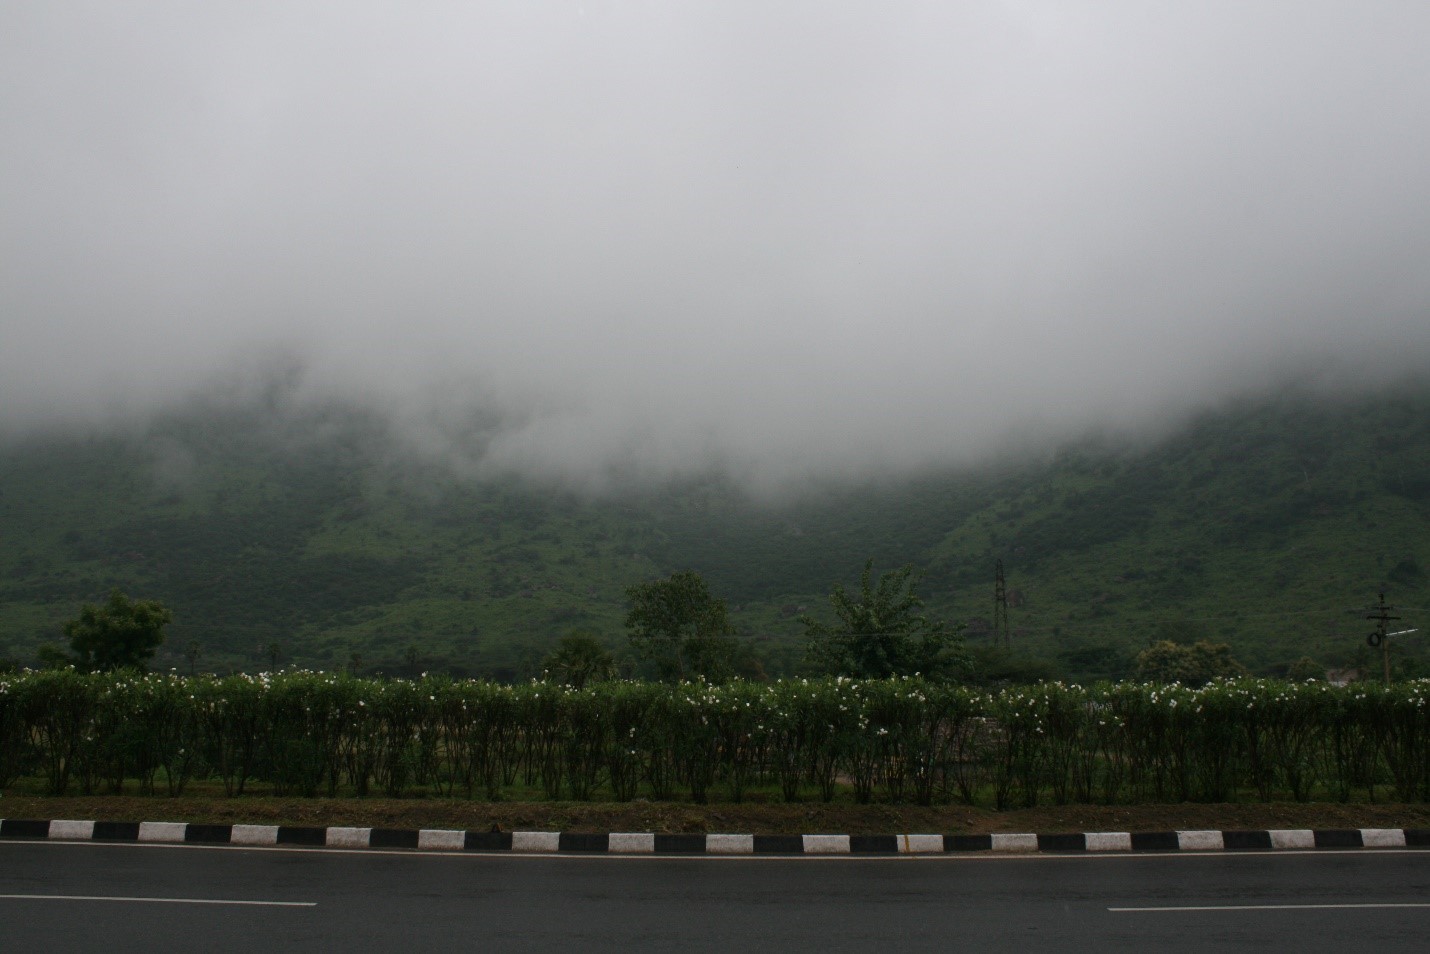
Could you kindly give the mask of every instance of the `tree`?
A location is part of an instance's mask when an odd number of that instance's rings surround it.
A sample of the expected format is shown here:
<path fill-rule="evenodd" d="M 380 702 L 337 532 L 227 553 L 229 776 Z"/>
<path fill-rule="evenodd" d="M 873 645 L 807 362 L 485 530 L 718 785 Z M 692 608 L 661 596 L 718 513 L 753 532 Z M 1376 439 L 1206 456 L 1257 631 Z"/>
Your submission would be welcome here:
<path fill-rule="evenodd" d="M 1308 656 L 1304 656 L 1287 666 L 1286 677 L 1288 681 L 1301 682 L 1322 680 L 1326 679 L 1326 668 Z"/>
<path fill-rule="evenodd" d="M 1019 652 L 1013 652 L 998 646 L 978 646 L 970 652 L 970 682 L 982 685 L 1025 685 L 1058 679 L 1061 674 L 1058 667 L 1053 661 Z"/>
<path fill-rule="evenodd" d="M 931 678 L 946 678 L 966 672 L 969 660 L 963 645 L 961 628 L 949 628 L 941 621 L 931 620 L 922 614 L 923 602 L 916 592 L 919 579 L 911 564 L 882 574 L 876 582 L 872 581 L 872 559 L 865 564 L 857 597 L 847 593 L 841 583 L 834 586 L 830 599 L 839 623 L 831 628 L 807 615 L 800 618 L 806 629 L 808 659 L 831 674 L 862 678 L 884 678 L 922 674 Z"/>
<path fill-rule="evenodd" d="M 542 668 L 547 677 L 561 684 L 581 689 L 588 683 L 614 679 L 618 671 L 614 656 L 589 631 L 577 630 L 561 638 L 555 649 L 544 658 Z"/>
<path fill-rule="evenodd" d="M 123 668 L 143 669 L 165 638 L 163 628 L 172 621 L 171 611 L 160 602 L 149 600 L 131 600 L 117 588 L 110 593 L 108 601 L 101 606 L 85 604 L 77 618 L 65 624 L 64 632 L 69 641 L 72 655 L 62 659 L 82 670 L 107 671 Z M 53 652 L 47 658 L 55 659 Z"/>
<path fill-rule="evenodd" d="M 1178 644 L 1168 640 L 1160 640 L 1138 654 L 1136 665 L 1136 678 L 1141 681 L 1166 683 L 1179 682 L 1188 685 L 1203 685 L 1219 678 L 1233 678 L 1246 674 L 1246 669 L 1232 656 L 1228 644 L 1201 640 L 1191 645 Z"/>
<path fill-rule="evenodd" d="M 711 595 L 703 578 L 693 571 L 679 571 L 664 579 L 633 585 L 626 590 L 629 609 L 626 619 L 630 643 L 639 656 L 654 661 L 661 678 L 677 680 L 699 677 L 718 682 L 730 677 L 738 644 L 733 637 L 724 601 Z"/>

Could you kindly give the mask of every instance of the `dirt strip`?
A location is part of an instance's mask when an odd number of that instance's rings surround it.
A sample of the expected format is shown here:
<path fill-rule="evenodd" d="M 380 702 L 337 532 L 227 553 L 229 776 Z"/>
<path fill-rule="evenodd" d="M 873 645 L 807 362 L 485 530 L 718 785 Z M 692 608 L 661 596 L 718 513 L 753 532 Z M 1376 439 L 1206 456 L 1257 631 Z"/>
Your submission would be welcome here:
<path fill-rule="evenodd" d="M 1002 812 L 959 806 L 858 805 L 851 803 L 721 803 L 705 805 L 665 802 L 598 803 L 566 802 L 474 802 L 462 800 L 357 798 L 341 799 L 107 796 L 89 797 L 48 797 L 0 793 L 0 818 L 60 819 L 344 826 L 415 829 L 514 830 L 611 832 L 796 834 L 825 832 L 854 834 L 1132 831 L 1393 828 L 1430 828 L 1430 804 L 1235 803 L 1120 806 L 1046 806 Z"/>

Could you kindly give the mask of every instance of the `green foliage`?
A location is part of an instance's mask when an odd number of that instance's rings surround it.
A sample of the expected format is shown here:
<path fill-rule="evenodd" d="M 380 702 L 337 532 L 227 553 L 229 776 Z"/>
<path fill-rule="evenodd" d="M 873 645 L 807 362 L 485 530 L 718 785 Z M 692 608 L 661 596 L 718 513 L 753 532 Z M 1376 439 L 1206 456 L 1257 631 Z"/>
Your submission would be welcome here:
<path fill-rule="evenodd" d="M 853 680 L 836 677 L 753 684 L 598 682 L 580 690 L 543 681 L 514 686 L 432 677 L 409 681 L 301 671 L 230 677 L 81 672 L 65 669 L 0 676 L 0 788 L 33 776 L 55 794 L 139 791 L 179 794 L 195 779 L 218 779 L 232 795 L 255 790 L 309 797 L 367 793 L 496 799 L 538 791 L 553 799 L 743 799 L 754 788 L 790 801 L 840 797 L 924 804 L 958 802 L 1004 808 L 1037 804 L 1377 798 L 1430 801 L 1430 681 L 1344 687 L 1247 678 L 1204 686 L 1127 684 L 1011 686 L 993 691 L 923 679 Z"/>
<path fill-rule="evenodd" d="M 732 674 L 737 645 L 731 631 L 725 601 L 711 595 L 703 577 L 692 571 L 679 571 L 667 578 L 633 585 L 627 589 L 628 609 L 626 624 L 631 645 L 641 657 L 654 661 L 661 679 L 678 680 L 700 677 L 712 682 L 722 681 Z"/>
<path fill-rule="evenodd" d="M 1057 653 L 1058 667 L 1061 673 L 1078 672 L 1082 681 L 1119 681 L 1131 675 L 1134 654 L 1125 647 L 1110 639 L 1070 642 L 1063 646 Z M 1013 679 L 1009 681 L 1033 682 L 1037 679 Z"/>
<path fill-rule="evenodd" d="M 1148 636 L 1227 643 L 1254 672 L 1280 673 L 1302 654 L 1344 668 L 1364 636 L 1345 615 L 1372 598 L 1383 581 L 1410 628 L 1427 624 L 1407 608 L 1430 606 L 1430 389 L 1421 384 L 1343 400 L 1296 393 L 1261 395 L 1211 408 L 1145 444 L 1085 441 L 983 470 L 810 487 L 777 502 L 752 500 L 730 481 L 708 476 L 654 489 L 587 498 L 508 480 L 474 481 L 397 453 L 389 424 L 356 408 L 289 401 L 280 388 L 259 402 L 194 404 L 133 433 L 0 439 L 0 654 L 28 661 L 86 599 L 113 586 L 161 600 L 176 616 L 150 666 L 187 669 L 182 647 L 197 638 L 203 646 L 202 667 L 219 672 L 270 668 L 266 645 L 281 643 L 284 666 L 338 668 L 358 652 L 372 669 L 528 679 L 560 637 L 579 627 L 618 632 L 628 585 L 690 567 L 729 602 L 729 623 L 771 675 L 802 671 L 804 629 L 796 618 L 826 600 L 830 583 L 872 555 L 878 567 L 915 562 L 930 615 L 966 624 L 970 647 L 985 641 L 976 622 L 991 613 L 994 560 L 1006 563 L 1014 646 L 1082 681 L 1126 676 Z M 1416 637 L 1395 650 L 1404 672 L 1430 672 L 1430 641 Z M 418 643 L 421 667 L 404 664 L 403 649 Z"/>
<path fill-rule="evenodd" d="M 542 663 L 542 668 L 547 678 L 559 684 L 581 689 L 589 683 L 615 678 L 619 670 L 614 657 L 591 632 L 578 630 L 569 634 L 561 639 L 554 650 L 546 656 Z"/>
<path fill-rule="evenodd" d="M 1415 587 L 1424 582 L 1425 575 L 1414 556 L 1412 556 L 1398 562 L 1387 574 L 1388 582 L 1404 587 Z"/>
<path fill-rule="evenodd" d="M 105 672 L 122 668 L 144 669 L 164 639 L 164 627 L 172 621 L 172 613 L 161 602 L 149 600 L 133 601 L 116 588 L 111 593 L 107 602 L 100 606 L 85 603 L 78 617 L 65 625 L 64 630 L 73 654 L 69 659 L 79 670 Z"/>
<path fill-rule="evenodd" d="M 1058 667 L 1050 660 L 992 646 L 980 646 L 970 650 L 970 676 L 972 681 L 982 685 L 1025 685 L 1054 680 L 1059 676 Z"/>
<path fill-rule="evenodd" d="M 1136 665 L 1136 679 L 1146 682 L 1167 683 L 1178 682 L 1187 685 L 1203 685 L 1214 680 L 1235 678 L 1246 673 L 1245 668 L 1232 657 L 1230 647 L 1226 644 L 1201 640 L 1189 646 L 1162 639 L 1138 654 Z"/>
<path fill-rule="evenodd" d="M 931 678 L 949 678 L 966 672 L 968 660 L 960 632 L 922 614 L 924 604 L 916 592 L 918 578 L 911 564 L 882 574 L 876 582 L 872 580 L 872 559 L 865 563 L 858 596 L 851 596 L 840 583 L 835 585 L 829 599 L 838 622 L 831 627 L 809 616 L 800 617 L 806 631 L 809 658 L 823 673 L 865 679 L 877 679 L 921 674 Z"/>

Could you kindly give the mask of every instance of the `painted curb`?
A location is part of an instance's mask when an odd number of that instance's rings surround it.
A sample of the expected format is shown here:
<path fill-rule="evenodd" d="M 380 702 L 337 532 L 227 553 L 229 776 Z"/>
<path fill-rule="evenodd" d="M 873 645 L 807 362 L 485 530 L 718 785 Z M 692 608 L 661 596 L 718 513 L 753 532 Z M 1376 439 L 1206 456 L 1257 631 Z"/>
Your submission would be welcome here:
<path fill-rule="evenodd" d="M 489 852 L 538 854 L 787 855 L 820 856 L 874 854 L 1006 854 L 1285 851 L 1430 848 L 1430 829 L 1244 830 L 1190 830 L 1165 832 L 1001 833 L 986 835 L 899 834 L 881 835 L 806 834 L 798 835 L 545 832 L 479 832 L 455 830 L 200 824 L 177 822 L 115 822 L 111 821 L 0 819 L 0 839 L 260 846 L 299 846 L 350 849 L 405 849 L 436 852 Z"/>

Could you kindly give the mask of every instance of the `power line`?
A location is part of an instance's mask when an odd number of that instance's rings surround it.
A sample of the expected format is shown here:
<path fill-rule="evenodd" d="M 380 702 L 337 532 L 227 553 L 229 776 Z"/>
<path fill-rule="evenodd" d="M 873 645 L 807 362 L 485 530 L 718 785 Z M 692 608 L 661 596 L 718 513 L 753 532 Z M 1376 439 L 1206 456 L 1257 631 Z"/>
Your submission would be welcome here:
<path fill-rule="evenodd" d="M 1028 624 L 1021 624 L 1017 627 L 1020 632 L 1045 633 L 1055 630 L 1102 628 L 1156 625 L 1161 623 L 1210 622 L 1280 618 L 1340 616 L 1348 612 L 1341 608 L 1337 609 L 1259 613 L 1242 613 L 1195 617 L 1173 616 L 1126 618 L 1119 621 L 1086 619 L 1074 619 L 1051 623 L 1039 623 L 1030 620 Z M 1401 609 L 1419 609 L 1406 607 Z"/>
<path fill-rule="evenodd" d="M 1391 683 L 1391 674 L 1389 654 L 1389 644 L 1387 638 L 1387 622 L 1399 620 L 1403 617 L 1389 614 L 1397 607 L 1387 605 L 1385 601 L 1385 595 L 1383 591 L 1379 593 L 1377 607 L 1370 613 L 1366 614 L 1365 619 L 1376 622 L 1376 630 L 1368 637 L 1367 642 L 1372 648 L 1379 647 L 1381 651 L 1384 673 L 1384 682 L 1388 687 Z"/>

